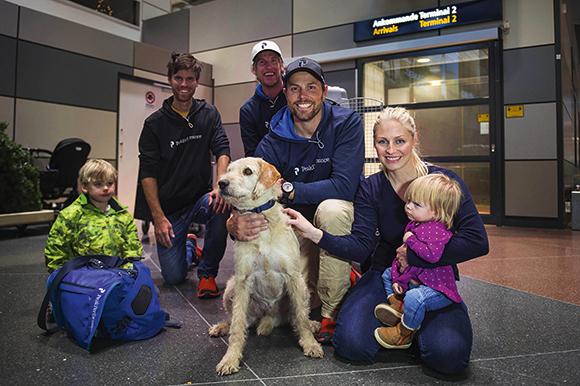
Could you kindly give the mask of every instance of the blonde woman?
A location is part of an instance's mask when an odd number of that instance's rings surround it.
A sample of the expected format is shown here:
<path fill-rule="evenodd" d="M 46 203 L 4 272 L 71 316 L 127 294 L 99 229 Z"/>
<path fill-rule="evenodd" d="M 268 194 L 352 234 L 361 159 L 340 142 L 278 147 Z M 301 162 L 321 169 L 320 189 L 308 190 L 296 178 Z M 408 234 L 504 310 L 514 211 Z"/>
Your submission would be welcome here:
<path fill-rule="evenodd" d="M 373 254 L 372 266 L 348 294 L 339 312 L 333 343 L 337 354 L 353 361 L 373 361 L 381 346 L 375 339 L 374 332 L 382 323 L 373 315 L 375 307 L 387 297 L 381 276 L 386 267 L 396 258 L 400 267 L 414 266 L 428 268 L 449 265 L 453 266 L 458 279 L 456 264 L 488 253 L 488 240 L 484 226 L 465 183 L 452 171 L 422 162 L 417 150 L 418 136 L 414 119 L 406 109 L 387 107 L 380 114 L 374 126 L 374 145 L 383 170 L 365 179 L 360 185 L 354 202 L 355 216 L 351 236 L 333 236 L 316 228 L 295 211 L 288 209 L 292 224 L 300 233 L 331 253 L 348 260 L 363 262 Z M 462 199 L 453 223 L 453 235 L 446 246 L 438 263 L 427 263 L 403 245 L 403 236 L 408 220 L 405 210 L 405 193 L 410 183 L 418 177 L 433 173 L 443 173 L 458 182 L 462 191 Z M 461 372 L 468 366 L 472 343 L 472 329 L 466 306 L 462 302 L 452 304 L 440 310 L 427 312 L 420 329 L 415 335 L 423 364 L 439 372 L 450 374 Z"/>

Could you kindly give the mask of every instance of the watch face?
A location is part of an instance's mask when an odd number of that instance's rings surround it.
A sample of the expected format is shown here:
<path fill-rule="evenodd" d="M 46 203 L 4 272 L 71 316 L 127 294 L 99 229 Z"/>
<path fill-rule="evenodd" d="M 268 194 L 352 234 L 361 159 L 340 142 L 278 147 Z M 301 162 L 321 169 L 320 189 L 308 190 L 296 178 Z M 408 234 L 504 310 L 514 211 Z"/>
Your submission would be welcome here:
<path fill-rule="evenodd" d="M 293 183 L 288 182 L 284 182 L 282 185 L 282 190 L 287 193 L 288 193 L 292 192 L 294 188 L 292 184 Z"/>

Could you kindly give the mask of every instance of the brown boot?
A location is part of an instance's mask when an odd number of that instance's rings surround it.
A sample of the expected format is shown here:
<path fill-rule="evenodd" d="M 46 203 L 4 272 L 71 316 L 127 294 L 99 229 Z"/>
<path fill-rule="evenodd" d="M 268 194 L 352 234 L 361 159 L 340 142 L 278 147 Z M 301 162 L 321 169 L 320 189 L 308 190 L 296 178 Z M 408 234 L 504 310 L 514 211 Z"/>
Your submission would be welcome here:
<path fill-rule="evenodd" d="M 411 345 L 414 333 L 414 330 L 407 329 L 402 323 L 398 323 L 395 327 L 382 327 L 375 329 L 374 335 L 376 340 L 382 347 L 390 349 L 408 349 Z"/>
<path fill-rule="evenodd" d="M 387 303 L 383 303 L 379 304 L 375 307 L 374 314 L 377 319 L 387 326 L 394 326 L 400 322 L 402 316 L 403 308 L 403 301 L 399 299 L 396 295 L 390 295 L 387 299 Z"/>

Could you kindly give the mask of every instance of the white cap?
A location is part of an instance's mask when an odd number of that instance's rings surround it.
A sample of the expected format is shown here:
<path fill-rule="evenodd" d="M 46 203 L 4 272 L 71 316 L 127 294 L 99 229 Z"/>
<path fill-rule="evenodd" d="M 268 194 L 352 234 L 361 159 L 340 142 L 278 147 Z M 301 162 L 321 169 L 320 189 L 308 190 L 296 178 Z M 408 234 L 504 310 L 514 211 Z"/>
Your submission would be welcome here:
<path fill-rule="evenodd" d="M 264 51 L 271 51 L 275 52 L 281 57 L 282 57 L 282 53 L 279 47 L 275 42 L 266 40 L 258 43 L 253 46 L 251 56 L 252 63 L 253 63 L 257 55 Z"/>

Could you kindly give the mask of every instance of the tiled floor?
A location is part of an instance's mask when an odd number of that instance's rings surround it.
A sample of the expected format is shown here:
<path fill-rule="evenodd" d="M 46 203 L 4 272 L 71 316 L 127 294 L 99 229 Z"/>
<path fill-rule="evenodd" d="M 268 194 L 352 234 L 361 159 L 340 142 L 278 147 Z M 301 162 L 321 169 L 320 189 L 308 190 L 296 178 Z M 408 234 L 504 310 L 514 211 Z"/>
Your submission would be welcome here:
<path fill-rule="evenodd" d="M 469 370 L 462 378 L 444 378 L 423 367 L 407 352 L 382 352 L 378 362 L 371 365 L 359 365 L 342 361 L 334 355 L 332 347 L 326 347 L 324 360 L 304 358 L 289 328 L 278 328 L 268 337 L 258 337 L 251 332 L 244 358 L 244 366 L 238 374 L 226 377 L 216 376 L 214 369 L 226 349 L 226 340 L 209 338 L 206 331 L 209 325 L 223 318 L 224 314 L 220 300 L 201 301 L 194 297 L 191 285 L 186 283 L 176 287 L 160 286 L 162 304 L 175 318 L 185 322 L 181 330 L 168 330 L 150 340 L 117 345 L 101 345 L 96 352 L 89 354 L 77 346 L 62 333 L 44 336 L 36 325 L 36 315 L 43 295 L 46 276 L 41 252 L 46 239 L 46 229 L 32 228 L 26 237 L 15 237 L 15 231 L 0 228 L 0 374 L 1 385 L 126 385 L 214 384 L 237 385 L 315 385 L 444 384 L 455 382 L 465 384 L 580 385 L 580 231 L 488 227 L 491 245 L 490 255 L 461 265 L 460 291 L 469 307 L 474 330 L 474 345 Z M 232 271 L 231 248 L 229 248 L 217 281 L 222 287 Z M 152 245 L 146 244 L 147 260 L 159 285 L 161 281 Z"/>

